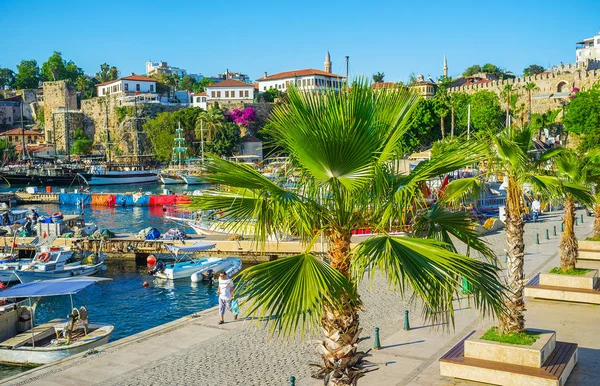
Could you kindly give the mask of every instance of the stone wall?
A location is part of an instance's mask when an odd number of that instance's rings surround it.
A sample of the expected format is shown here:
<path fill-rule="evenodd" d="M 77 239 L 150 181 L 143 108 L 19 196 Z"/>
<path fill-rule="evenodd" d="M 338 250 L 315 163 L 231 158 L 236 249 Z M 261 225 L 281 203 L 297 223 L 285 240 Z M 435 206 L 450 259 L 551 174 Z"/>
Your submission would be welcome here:
<path fill-rule="evenodd" d="M 52 134 L 54 130 L 52 122 L 52 116 L 53 112 L 57 112 L 61 109 L 67 107 L 71 110 L 77 110 L 77 89 L 65 81 L 58 81 L 54 82 L 43 82 L 44 104 L 44 124 L 46 136 L 46 141 L 51 142 Z M 60 141 L 62 137 L 64 140 L 64 131 L 59 133 L 57 129 L 56 138 Z M 57 147 L 64 149 L 65 145 L 63 141 L 62 143 L 57 143 Z"/>
<path fill-rule="evenodd" d="M 84 114 L 79 110 L 69 110 L 68 115 L 65 108 L 56 108 L 54 111 L 54 125 L 50 128 L 46 128 L 46 141 L 50 144 L 54 144 L 56 139 L 57 151 L 61 153 L 66 152 L 66 138 L 65 134 L 67 130 L 67 116 L 68 118 L 69 143 L 71 147 L 73 143 L 73 135 L 76 129 L 84 128 Z"/>
<path fill-rule="evenodd" d="M 448 89 L 449 93 L 460 92 L 473 93 L 477 91 L 486 90 L 494 92 L 499 95 L 502 104 L 505 108 L 505 101 L 501 96 L 506 85 L 512 85 L 514 91 L 519 97 L 516 106 L 523 104 L 528 105 L 528 92 L 523 88 L 527 83 L 531 82 L 535 83 L 539 90 L 535 90 L 532 94 L 532 113 L 540 113 L 561 108 L 561 103 L 569 100 L 564 94 L 566 92 L 571 92 L 574 88 L 578 88 L 583 91 L 587 90 L 600 80 L 600 61 L 594 60 L 590 60 L 587 64 L 579 63 L 556 66 L 544 73 L 533 76 L 487 82 L 478 84 L 465 85 Z M 563 95 L 555 95 L 559 93 Z"/>

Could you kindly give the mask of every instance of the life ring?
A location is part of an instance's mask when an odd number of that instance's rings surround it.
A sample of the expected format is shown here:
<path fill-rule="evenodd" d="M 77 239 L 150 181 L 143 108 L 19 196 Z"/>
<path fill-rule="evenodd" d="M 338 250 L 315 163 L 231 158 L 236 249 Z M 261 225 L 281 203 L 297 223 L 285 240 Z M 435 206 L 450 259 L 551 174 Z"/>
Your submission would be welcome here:
<path fill-rule="evenodd" d="M 47 252 L 43 252 L 38 256 L 38 260 L 40 260 L 42 262 L 47 262 L 50 258 L 50 254 Z"/>

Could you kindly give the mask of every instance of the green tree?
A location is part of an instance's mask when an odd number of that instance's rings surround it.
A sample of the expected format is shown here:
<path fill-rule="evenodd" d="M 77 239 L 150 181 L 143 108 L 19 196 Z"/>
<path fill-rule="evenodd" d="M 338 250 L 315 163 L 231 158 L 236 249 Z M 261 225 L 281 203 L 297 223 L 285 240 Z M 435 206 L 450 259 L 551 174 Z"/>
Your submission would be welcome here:
<path fill-rule="evenodd" d="M 532 105 L 532 93 L 535 91 L 539 90 L 539 87 L 533 82 L 528 82 L 524 87 L 525 90 L 528 94 L 528 121 L 529 125 L 531 123 Z"/>
<path fill-rule="evenodd" d="M 193 91 L 195 87 L 196 83 L 196 81 L 193 77 L 189 76 L 185 76 L 181 81 L 180 88 L 183 90 Z"/>
<path fill-rule="evenodd" d="M 384 80 L 385 74 L 386 73 L 378 72 L 372 76 L 373 82 L 378 83 L 383 82 Z"/>
<path fill-rule="evenodd" d="M 439 129 L 439 119 L 435 111 L 435 103 L 433 99 L 420 99 L 416 104 L 414 108 L 414 112 L 407 128 L 406 134 L 402 137 L 400 141 L 402 145 L 402 153 L 407 153 L 412 152 L 422 147 L 428 147 L 441 138 L 441 133 Z"/>
<path fill-rule="evenodd" d="M 38 89 L 41 78 L 40 80 L 40 70 L 35 60 L 22 60 L 18 66 L 17 64 L 17 73 L 15 77 L 14 85 L 16 89 Z"/>
<path fill-rule="evenodd" d="M 495 130 L 502 126 L 503 122 L 503 114 L 497 94 L 491 91 L 483 90 L 474 93 L 470 96 L 471 112 L 471 123 L 474 130 Z"/>
<path fill-rule="evenodd" d="M 449 103 L 451 110 L 451 137 L 454 137 L 454 135 L 460 135 L 463 131 L 466 132 L 467 130 L 468 108 L 470 101 L 469 95 L 464 92 L 456 92 L 451 94 L 449 99 Z M 458 124 L 458 128 L 456 127 Z"/>
<path fill-rule="evenodd" d="M 109 65 L 110 64 L 104 63 L 100 65 L 100 71 L 96 73 L 94 77 L 101 83 L 110 81 L 115 80 L 119 78 L 119 71 L 117 67 Z"/>
<path fill-rule="evenodd" d="M 73 134 L 73 144 L 70 149 L 71 153 L 75 155 L 86 155 L 90 153 L 92 149 L 93 141 L 88 138 L 82 128 L 77 128 Z"/>
<path fill-rule="evenodd" d="M 436 322 L 451 322 L 455 311 L 453 301 L 461 285 L 461 276 L 473 284 L 474 304 L 485 313 L 501 314 L 503 289 L 495 265 L 455 253 L 450 233 L 479 250 L 487 248 L 469 228 L 471 220 L 463 214 L 450 213 L 437 206 L 430 210 L 425 203 L 423 186 L 428 180 L 477 161 L 469 156 L 475 150 L 464 144 L 443 155 L 422 163 L 408 174 L 397 174 L 389 165 L 399 154 L 399 141 L 404 135 L 418 96 L 404 89 L 372 90 L 365 81 L 360 81 L 344 92 L 301 93 L 292 86 L 288 91 L 288 103 L 276 106 L 271 117 L 270 134 L 290 156 L 289 172 L 300 177 L 295 189 L 290 190 L 281 187 L 246 165 L 211 157 L 206 164 L 207 180 L 219 184 L 225 190 L 207 192 L 201 197 L 194 197 L 194 208 L 219 210 L 236 232 L 251 226 L 259 244 L 263 244 L 269 235 L 292 234 L 311 246 L 320 235 L 327 240 L 326 260 L 312 253 L 310 247 L 303 253 L 250 267 L 240 274 L 240 286 L 236 290 L 248 314 L 264 320 L 273 333 L 290 336 L 321 331 L 325 336 L 318 346 L 322 357 L 320 376 L 327 379 L 328 384 L 353 385 L 361 374 L 357 369 L 366 355 L 357 351 L 360 338 L 359 311 L 362 307 L 357 287 L 358 280 L 380 273 L 406 297 L 415 296 L 422 299 L 426 320 Z M 352 232 L 367 227 L 379 233 L 351 248 Z M 402 236 L 390 234 L 390 224 L 401 230 L 418 229 L 415 233 Z"/>
<path fill-rule="evenodd" d="M 77 77 L 74 83 L 77 90 L 80 91 L 81 99 L 88 99 L 96 96 L 96 84 L 93 79 L 85 75 L 81 75 Z"/>
<path fill-rule="evenodd" d="M 469 67 L 463 72 L 463 77 L 468 77 L 473 75 L 477 73 L 481 73 L 482 71 L 482 67 L 479 65 L 473 65 Z"/>
<path fill-rule="evenodd" d="M 47 60 L 47 61 L 42 64 L 41 73 L 42 80 L 52 81 L 67 80 L 75 82 L 78 77 L 83 75 L 83 70 L 76 66 L 75 62 L 63 60 L 61 52 L 55 51 Z"/>
<path fill-rule="evenodd" d="M 563 214 L 564 231 L 561 236 L 560 251 L 560 265 L 563 270 L 575 269 L 578 256 L 578 242 L 574 232 L 574 222 L 576 214 L 575 207 L 576 200 L 582 203 L 586 203 L 592 205 L 594 201 L 591 196 L 591 192 L 587 191 L 582 195 L 579 189 L 572 190 L 569 188 L 573 185 L 598 187 L 600 182 L 600 148 L 583 155 L 580 155 L 571 150 L 564 148 L 556 148 L 558 156 L 554 157 L 559 176 L 564 181 L 565 193 L 564 216 Z"/>
<path fill-rule="evenodd" d="M 0 138 L 0 153 L 1 163 L 3 166 L 6 162 L 15 161 L 18 157 L 14 144 L 10 141 L 5 138 Z"/>
<path fill-rule="evenodd" d="M 215 82 L 211 79 L 207 78 L 202 78 L 202 79 L 194 84 L 194 90 L 193 88 L 194 93 L 200 93 L 205 91 L 205 87 L 209 86 L 209 85 L 214 83 Z"/>
<path fill-rule="evenodd" d="M 564 126 L 566 131 L 582 136 L 579 146 L 579 150 L 583 152 L 597 148 L 600 141 L 600 84 L 597 84 L 589 90 L 577 92 L 575 97 L 569 103 L 565 108 L 565 115 L 563 119 Z"/>
<path fill-rule="evenodd" d="M 203 137 L 205 141 L 212 141 L 220 130 L 225 122 L 225 118 L 222 111 L 218 108 L 213 106 L 207 110 L 200 113 L 197 118 L 195 127 L 196 133 L 196 137 L 199 138 L 201 137 L 200 132 L 201 128 L 203 131 Z"/>
<path fill-rule="evenodd" d="M 443 86 L 438 86 L 434 98 L 434 109 L 436 113 L 440 120 L 440 128 L 441 138 L 444 139 L 445 137 L 445 118 L 450 112 L 449 95 L 448 97 L 447 89 Z"/>
<path fill-rule="evenodd" d="M 535 64 L 531 64 L 523 70 L 523 75 L 526 76 L 532 76 L 545 72 L 545 68 L 542 66 Z"/>
<path fill-rule="evenodd" d="M 171 160 L 173 152 L 172 151 L 176 134 L 175 130 L 180 126 L 184 130 L 183 134 L 187 144 L 191 144 L 196 141 L 195 130 L 195 126 L 198 115 L 202 112 L 202 109 L 195 107 L 188 107 L 174 112 L 163 112 L 158 114 L 153 118 L 148 120 L 143 124 L 142 129 L 153 150 L 159 160 L 165 162 Z M 188 149 L 190 155 L 195 154 L 195 149 L 190 146 Z"/>
<path fill-rule="evenodd" d="M 241 132 L 239 126 L 231 122 L 225 122 L 220 125 L 219 129 L 215 134 L 211 141 L 206 144 L 206 151 L 215 155 L 225 157 L 232 156 L 234 151 L 236 150 L 240 143 L 241 139 Z"/>
<path fill-rule="evenodd" d="M 14 87 L 15 79 L 15 74 L 11 69 L 7 68 L 0 68 L 0 88 L 12 88 Z"/>

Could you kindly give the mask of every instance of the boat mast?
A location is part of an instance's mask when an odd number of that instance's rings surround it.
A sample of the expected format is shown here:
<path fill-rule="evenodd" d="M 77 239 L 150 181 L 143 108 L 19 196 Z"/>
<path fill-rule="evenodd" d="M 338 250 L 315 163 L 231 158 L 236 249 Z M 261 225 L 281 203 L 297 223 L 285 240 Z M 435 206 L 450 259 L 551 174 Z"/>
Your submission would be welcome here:
<path fill-rule="evenodd" d="M 26 151 L 24 127 L 23 118 L 23 107 L 24 91 L 20 102 L 20 118 L 22 138 L 22 160 L 25 161 L 25 153 Z"/>
<path fill-rule="evenodd" d="M 108 98 L 106 98 L 105 105 L 105 116 L 106 136 L 107 140 L 106 145 L 106 152 L 105 157 L 108 163 L 109 161 L 110 163 L 110 135 L 108 121 Z"/>
<path fill-rule="evenodd" d="M 69 123 L 69 96 L 68 85 L 69 84 L 65 85 L 65 90 L 67 95 L 65 103 L 66 105 L 65 126 L 66 143 L 67 157 L 67 162 L 70 163 L 70 144 Z"/>
<path fill-rule="evenodd" d="M 178 128 L 176 129 L 177 135 L 175 139 L 176 146 L 173 148 L 174 156 L 176 153 L 177 157 L 176 156 L 177 161 L 179 170 L 183 169 L 182 168 L 181 166 L 182 158 L 181 156 L 183 152 L 184 152 L 188 149 L 182 145 L 185 140 L 186 139 L 181 136 L 182 131 L 180 124 L 180 120 L 178 123 Z"/>

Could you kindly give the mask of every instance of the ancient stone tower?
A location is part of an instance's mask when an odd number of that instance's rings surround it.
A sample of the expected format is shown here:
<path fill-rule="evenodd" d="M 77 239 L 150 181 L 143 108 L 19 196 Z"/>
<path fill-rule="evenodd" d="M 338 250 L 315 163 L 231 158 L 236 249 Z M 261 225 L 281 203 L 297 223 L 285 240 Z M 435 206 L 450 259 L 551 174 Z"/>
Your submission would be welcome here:
<path fill-rule="evenodd" d="M 332 64 L 330 59 L 330 55 L 328 51 L 327 51 L 325 60 L 324 65 L 324 71 L 328 73 L 332 73 Z"/>
<path fill-rule="evenodd" d="M 443 73 L 444 78 L 448 79 L 448 72 L 447 59 L 445 54 L 444 56 Z"/>

